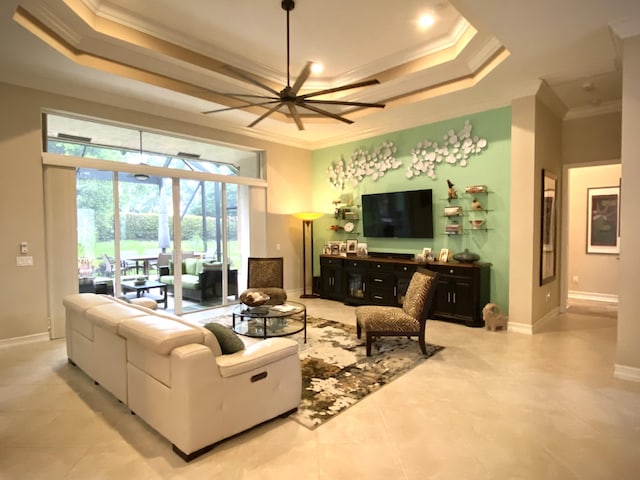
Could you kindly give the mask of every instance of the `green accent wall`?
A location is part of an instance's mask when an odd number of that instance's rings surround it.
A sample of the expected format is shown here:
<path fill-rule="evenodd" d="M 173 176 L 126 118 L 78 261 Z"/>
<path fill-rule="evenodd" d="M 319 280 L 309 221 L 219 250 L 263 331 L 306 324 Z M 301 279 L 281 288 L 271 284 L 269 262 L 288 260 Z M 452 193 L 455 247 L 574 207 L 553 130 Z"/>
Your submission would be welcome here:
<path fill-rule="evenodd" d="M 418 254 L 425 247 L 430 247 L 436 256 L 442 248 L 449 248 L 452 254 L 467 249 L 481 256 L 481 261 L 491 263 L 491 302 L 498 304 L 508 313 L 509 283 L 509 218 L 511 142 L 511 107 L 504 107 L 383 135 L 314 151 L 312 155 L 312 203 L 314 211 L 325 212 L 325 216 L 314 222 L 314 273 L 319 274 L 319 254 L 328 241 L 354 239 L 367 244 L 370 251 L 396 252 Z M 393 239 L 365 238 L 362 233 L 362 220 L 355 221 L 355 232 L 331 231 L 331 224 L 345 224 L 335 219 L 333 201 L 345 194 L 353 197 L 355 206 L 360 205 L 360 195 L 364 194 L 419 189 L 433 189 L 434 239 Z M 438 163 L 435 170 L 436 180 L 423 175 L 407 179 L 406 171 L 412 162 L 411 152 L 418 143 L 428 139 L 442 145 L 448 132 L 461 130 L 467 120 L 472 124 L 471 136 L 487 140 L 487 148 L 468 158 L 467 165 L 463 167 L 458 164 Z M 370 152 L 384 142 L 393 142 L 397 150 L 394 156 L 403 163 L 397 170 L 389 170 L 377 181 L 367 176 L 356 186 L 345 184 L 343 191 L 333 187 L 329 181 L 328 168 L 341 159 L 348 162 L 354 151 L 363 149 Z M 445 226 L 449 221 L 444 215 L 444 208 L 450 204 L 447 198 L 447 178 L 454 184 L 459 197 L 459 204 L 468 211 L 472 198 L 477 198 L 488 211 L 484 214 L 466 211 L 460 222 L 464 233 L 460 235 L 445 235 Z M 486 230 L 472 230 L 467 220 L 486 214 Z M 477 195 L 465 194 L 465 188 L 470 185 L 486 185 L 490 193 Z"/>

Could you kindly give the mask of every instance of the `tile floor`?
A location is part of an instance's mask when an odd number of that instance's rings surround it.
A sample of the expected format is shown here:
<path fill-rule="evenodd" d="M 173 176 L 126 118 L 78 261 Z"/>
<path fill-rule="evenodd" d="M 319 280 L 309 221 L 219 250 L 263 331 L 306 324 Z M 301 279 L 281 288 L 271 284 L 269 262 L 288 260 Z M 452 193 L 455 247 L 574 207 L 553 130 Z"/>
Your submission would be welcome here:
<path fill-rule="evenodd" d="M 168 442 L 66 361 L 64 340 L 0 347 L 0 479 L 124 479 L 327 480 L 347 478 L 377 480 L 474 479 L 640 479 L 640 384 L 612 378 L 615 357 L 616 323 L 615 312 L 574 307 L 559 317 L 542 333 L 530 336 L 507 332 L 491 332 L 438 321 L 428 322 L 428 341 L 446 346 L 444 351 L 312 432 L 289 419 L 278 419 L 222 443 L 207 454 L 186 465 L 173 453 Z M 336 302 L 308 299 L 309 314 L 354 323 L 353 309 Z"/>

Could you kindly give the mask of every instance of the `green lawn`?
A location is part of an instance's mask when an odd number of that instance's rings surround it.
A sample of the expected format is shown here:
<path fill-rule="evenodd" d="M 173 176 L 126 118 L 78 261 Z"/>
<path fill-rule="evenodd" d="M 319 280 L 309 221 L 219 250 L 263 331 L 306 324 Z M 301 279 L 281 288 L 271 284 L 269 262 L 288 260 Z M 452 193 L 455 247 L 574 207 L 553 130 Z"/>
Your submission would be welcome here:
<path fill-rule="evenodd" d="M 127 258 L 127 256 L 148 255 L 159 253 L 161 250 L 158 246 L 157 240 L 151 240 L 147 241 L 141 240 L 124 240 L 120 242 L 121 257 Z M 95 255 L 92 261 L 94 269 L 98 269 L 103 262 L 103 254 L 113 257 L 115 254 L 114 242 L 110 241 L 97 242 L 95 246 Z M 237 239 L 233 240 L 228 243 L 228 252 L 231 265 L 237 268 L 241 267 L 241 258 Z M 195 241 L 186 240 L 182 242 L 182 251 L 196 251 L 199 249 L 195 247 Z M 79 259 L 85 254 L 79 250 L 78 255 Z"/>

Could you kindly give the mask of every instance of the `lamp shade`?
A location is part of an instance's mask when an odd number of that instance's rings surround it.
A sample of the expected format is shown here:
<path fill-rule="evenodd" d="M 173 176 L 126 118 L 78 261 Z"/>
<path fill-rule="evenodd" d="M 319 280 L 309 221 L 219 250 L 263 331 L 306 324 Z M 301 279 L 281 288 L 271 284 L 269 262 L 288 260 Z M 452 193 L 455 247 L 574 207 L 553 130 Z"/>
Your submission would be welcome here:
<path fill-rule="evenodd" d="M 304 212 L 300 212 L 292 214 L 295 215 L 293 216 L 304 221 L 312 221 L 321 217 L 325 214 L 321 212 L 316 212 L 306 211 Z"/>

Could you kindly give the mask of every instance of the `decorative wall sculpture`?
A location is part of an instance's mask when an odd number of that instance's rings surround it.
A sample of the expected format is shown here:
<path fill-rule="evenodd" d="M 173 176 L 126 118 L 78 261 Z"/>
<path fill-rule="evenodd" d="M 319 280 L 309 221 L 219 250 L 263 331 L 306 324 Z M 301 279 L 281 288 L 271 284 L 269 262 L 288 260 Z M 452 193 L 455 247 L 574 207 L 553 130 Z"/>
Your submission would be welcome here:
<path fill-rule="evenodd" d="M 370 177 L 375 181 L 384 176 L 387 171 L 399 168 L 403 163 L 395 157 L 397 149 L 393 143 L 387 141 L 376 147 L 372 152 L 362 149 L 358 149 L 353 152 L 348 162 L 341 158 L 341 160 L 330 166 L 327 171 L 330 184 L 335 188 L 343 189 L 346 182 L 355 187 L 359 183 L 366 177 Z"/>
<path fill-rule="evenodd" d="M 465 167 L 470 156 L 480 154 L 488 145 L 487 140 L 476 137 L 471 137 L 472 126 L 468 119 L 461 130 L 456 133 L 451 129 L 444 137 L 444 141 L 442 145 L 435 141 L 427 140 L 418 143 L 411 152 L 412 158 L 412 164 L 407 168 L 406 175 L 407 179 L 422 175 L 426 175 L 432 179 L 436 179 L 436 175 L 435 171 L 437 164 L 444 162 L 450 164 L 456 164 L 462 167 Z"/>
<path fill-rule="evenodd" d="M 435 169 L 437 165 L 443 162 L 453 165 L 466 166 L 470 156 L 479 154 L 489 146 L 487 140 L 471 136 L 472 126 L 470 122 L 466 120 L 462 129 L 457 132 L 451 130 L 445 135 L 442 145 L 435 141 L 429 140 L 423 140 L 416 145 L 411 152 L 412 162 L 407 168 L 405 176 L 409 179 L 423 175 L 436 179 Z M 375 181 L 384 176 L 387 171 L 398 169 L 403 163 L 396 158 L 397 149 L 392 141 L 384 141 L 371 152 L 364 149 L 356 149 L 351 155 L 348 161 L 343 157 L 329 166 L 327 173 L 329 182 L 334 188 L 342 190 L 347 184 L 355 188 L 363 179 L 368 177 Z"/>

